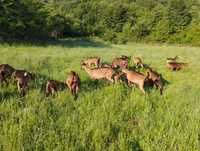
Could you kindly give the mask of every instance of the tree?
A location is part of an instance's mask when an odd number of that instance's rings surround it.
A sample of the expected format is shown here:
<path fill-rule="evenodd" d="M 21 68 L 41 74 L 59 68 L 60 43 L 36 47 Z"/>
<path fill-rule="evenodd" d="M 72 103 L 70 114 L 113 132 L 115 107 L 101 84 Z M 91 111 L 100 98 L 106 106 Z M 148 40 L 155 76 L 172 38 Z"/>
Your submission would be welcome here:
<path fill-rule="evenodd" d="M 41 37 L 45 37 L 47 34 L 46 27 L 46 23 L 47 13 L 42 9 L 42 5 L 39 1 L 29 0 L 8 0 L 4 1 L 0 1 L 1 6 L 0 25 L 0 33 L 4 40 L 5 39 L 23 39 L 27 40 L 33 38 Z"/>

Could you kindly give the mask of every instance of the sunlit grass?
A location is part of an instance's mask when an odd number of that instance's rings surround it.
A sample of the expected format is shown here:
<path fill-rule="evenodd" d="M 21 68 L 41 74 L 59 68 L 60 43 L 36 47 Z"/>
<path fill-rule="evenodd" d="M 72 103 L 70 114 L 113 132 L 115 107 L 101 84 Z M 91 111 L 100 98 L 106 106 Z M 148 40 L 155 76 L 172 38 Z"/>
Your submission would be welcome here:
<path fill-rule="evenodd" d="M 26 45 L 0 45 L 0 63 L 7 63 L 16 68 L 28 70 L 39 74 L 38 78 L 30 83 L 29 93 L 23 98 L 18 96 L 16 85 L 11 83 L 7 86 L 1 84 L 0 95 L 0 150 L 42 150 L 86 150 L 84 151 L 93 150 L 146 150 L 144 151 L 165 150 L 199 150 L 200 118 L 200 48 L 196 47 L 186 47 L 162 45 L 131 44 L 125 45 L 107 45 L 86 41 L 73 41 L 73 44 L 64 41 L 58 44 L 36 46 Z M 170 83 L 165 86 L 163 97 L 159 95 L 159 91 L 151 90 L 148 95 L 144 96 L 136 87 L 129 87 L 121 83 L 114 84 L 104 81 L 94 82 L 88 76 L 80 67 L 80 61 L 83 57 L 92 56 L 100 56 L 104 62 L 111 62 L 112 58 L 122 55 L 141 56 L 145 62 L 155 68 Z M 59 92 L 54 96 L 46 98 L 41 90 L 42 83 L 47 79 L 54 79 L 64 81 L 69 70 L 75 70 L 80 75 L 82 83 L 78 99 L 75 102 L 68 89 Z M 179 55 L 183 57 L 181 60 L 189 63 L 189 67 L 179 72 L 171 72 L 166 69 L 165 62 L 165 58 L 174 56 Z"/>

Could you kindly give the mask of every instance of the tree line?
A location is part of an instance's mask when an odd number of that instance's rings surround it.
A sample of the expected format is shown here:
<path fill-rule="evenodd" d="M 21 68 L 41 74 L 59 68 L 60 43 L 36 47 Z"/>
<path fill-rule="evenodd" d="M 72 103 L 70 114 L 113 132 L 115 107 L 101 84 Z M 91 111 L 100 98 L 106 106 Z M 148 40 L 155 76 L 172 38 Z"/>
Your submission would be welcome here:
<path fill-rule="evenodd" d="M 80 37 L 97 36 L 107 41 L 114 43 L 125 43 L 128 41 L 141 41 L 183 43 L 198 45 L 200 45 L 200 0 L 0 0 L 0 40 L 25 40 L 53 38 L 72 37 Z"/>

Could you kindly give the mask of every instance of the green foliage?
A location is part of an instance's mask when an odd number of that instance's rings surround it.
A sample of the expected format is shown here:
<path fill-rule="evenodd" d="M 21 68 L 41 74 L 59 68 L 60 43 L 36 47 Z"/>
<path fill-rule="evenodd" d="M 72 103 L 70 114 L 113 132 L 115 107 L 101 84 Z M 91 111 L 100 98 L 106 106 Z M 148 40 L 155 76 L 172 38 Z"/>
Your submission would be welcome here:
<path fill-rule="evenodd" d="M 127 42 L 131 39 L 133 35 L 132 36 L 133 32 L 133 31 L 130 23 L 128 23 L 124 25 L 122 29 L 122 32 L 121 32 L 117 34 L 117 39 L 118 43 L 119 43 L 123 44 Z"/>
<path fill-rule="evenodd" d="M 4 39 L 24 39 L 26 40 L 30 38 L 41 38 L 47 35 L 46 27 L 46 19 L 48 15 L 47 14 L 42 8 L 42 4 L 38 1 L 34 0 L 1 0 L 0 3 L 1 8 L 0 13 L 1 13 L 0 18 L 0 36 Z"/>
<path fill-rule="evenodd" d="M 115 32 L 111 30 L 107 30 L 107 32 L 106 30 L 102 38 L 107 41 L 110 41 L 114 43 L 117 43 L 116 37 L 117 39 L 117 37 Z"/>
<path fill-rule="evenodd" d="M 101 37 L 105 40 L 115 43 L 125 43 L 132 40 L 137 41 L 167 42 L 184 43 L 188 41 L 188 43 L 198 45 L 197 39 L 195 33 L 194 35 L 189 31 L 197 29 L 190 29 L 197 26 L 198 26 L 200 21 L 200 4 L 199 0 L 122 0 L 67 0 L 69 1 L 61 0 L 46 0 L 42 1 L 36 0 L 22 0 L 22 1 L 6 0 L 8 1 L 0 0 L 0 13 L 5 15 L 0 15 L 0 33 L 1 37 L 21 38 L 25 38 L 25 39 L 33 37 L 38 38 L 45 36 L 52 36 L 56 38 L 64 37 L 87 36 L 97 36 Z M 186 40 L 185 39 L 184 35 L 190 35 L 190 40 Z"/>
<path fill-rule="evenodd" d="M 179 42 L 183 42 L 183 43 L 195 45 L 195 44 L 199 45 L 200 43 L 200 24 L 191 24 L 191 25 L 187 27 L 187 28 L 176 35 L 172 37 L 171 36 L 169 40 L 172 42 L 174 41 Z"/>

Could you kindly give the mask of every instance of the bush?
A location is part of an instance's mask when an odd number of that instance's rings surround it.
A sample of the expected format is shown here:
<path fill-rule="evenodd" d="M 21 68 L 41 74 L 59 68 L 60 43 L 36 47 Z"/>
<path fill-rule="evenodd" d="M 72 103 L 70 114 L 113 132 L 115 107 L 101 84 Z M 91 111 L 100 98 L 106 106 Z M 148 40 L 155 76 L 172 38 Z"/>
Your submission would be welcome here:
<path fill-rule="evenodd" d="M 115 32 L 111 30 L 107 30 L 102 37 L 105 41 L 109 41 L 115 43 L 117 43 L 117 36 Z"/>
<path fill-rule="evenodd" d="M 120 44 L 124 44 L 130 40 L 132 38 L 133 32 L 132 28 L 130 23 L 128 23 L 124 25 L 122 31 L 123 32 L 117 33 L 117 43 Z"/>
<path fill-rule="evenodd" d="M 5 14 L 0 16 L 0 39 L 29 39 L 33 38 L 38 39 L 44 38 L 50 35 L 56 38 L 62 37 L 89 36 L 100 36 L 105 40 L 114 43 L 125 43 L 130 40 L 139 41 L 145 41 L 174 42 L 186 42 L 194 44 L 198 44 L 198 34 L 192 32 L 198 31 L 198 27 L 200 20 L 200 0 L 118 0 L 103 0 L 99 1 L 95 0 L 72 1 L 56 0 L 45 0 L 41 1 L 37 0 L 5 0 L 0 2 L 0 14 Z"/>
<path fill-rule="evenodd" d="M 192 24 L 189 26 L 184 30 L 183 30 L 177 34 L 171 37 L 170 38 L 169 40 L 170 42 L 183 43 L 195 45 L 200 45 L 200 24 Z"/>
<path fill-rule="evenodd" d="M 42 6 L 43 6 L 41 2 L 34 0 L 22 0 L 18 1 L 14 0 L 8 0 L 4 1 L 1 1 L 1 13 L 5 15 L 0 15 L 0 33 L 2 38 L 5 39 L 19 39 L 26 40 L 34 38 L 38 38 L 40 39 L 46 37 L 48 34 L 47 28 L 46 24 L 47 12 L 44 11 Z"/>

